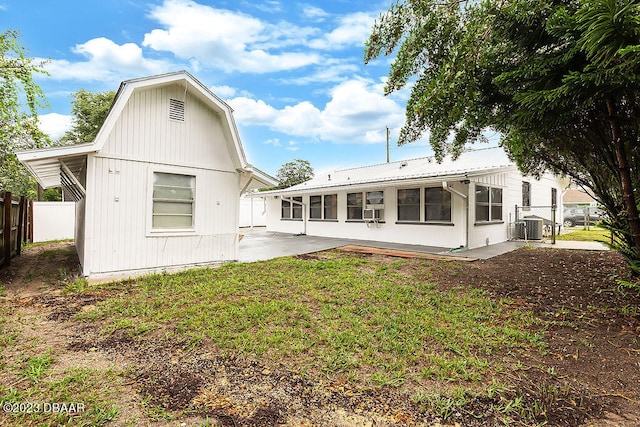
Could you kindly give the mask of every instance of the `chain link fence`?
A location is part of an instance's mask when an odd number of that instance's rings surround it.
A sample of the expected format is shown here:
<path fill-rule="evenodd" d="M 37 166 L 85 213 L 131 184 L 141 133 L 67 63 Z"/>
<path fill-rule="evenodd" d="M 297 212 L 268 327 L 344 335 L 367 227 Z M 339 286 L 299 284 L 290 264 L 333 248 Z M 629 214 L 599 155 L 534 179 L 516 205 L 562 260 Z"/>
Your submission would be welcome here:
<path fill-rule="evenodd" d="M 509 226 L 510 240 L 542 240 L 547 238 L 551 239 L 551 243 L 555 244 L 555 236 L 559 234 L 561 225 L 556 206 L 515 206 L 515 221 Z"/>

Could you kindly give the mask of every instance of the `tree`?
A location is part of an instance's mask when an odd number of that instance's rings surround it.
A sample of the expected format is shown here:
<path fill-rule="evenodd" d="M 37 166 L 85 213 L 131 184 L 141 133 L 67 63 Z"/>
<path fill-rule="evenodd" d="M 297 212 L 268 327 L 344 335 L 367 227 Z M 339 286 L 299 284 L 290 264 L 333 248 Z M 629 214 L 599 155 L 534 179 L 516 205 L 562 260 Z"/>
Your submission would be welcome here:
<path fill-rule="evenodd" d="M 18 41 L 20 34 L 13 29 L 0 34 L 0 188 L 4 191 L 10 191 L 16 194 L 26 195 L 33 198 L 35 194 L 35 180 L 18 161 L 14 153 L 18 150 L 37 148 L 47 145 L 50 141 L 38 128 L 37 119 L 37 108 L 45 106 L 44 95 L 40 87 L 34 82 L 33 75 L 39 73 L 45 73 L 43 69 L 43 63 L 34 64 L 32 59 L 28 58 L 23 47 Z"/>
<path fill-rule="evenodd" d="M 81 89 L 74 93 L 72 102 L 73 124 L 72 128 L 61 137 L 60 142 L 66 144 L 79 144 L 93 141 L 105 120 L 115 97 L 115 91 L 93 92 Z"/>
<path fill-rule="evenodd" d="M 314 177 L 314 171 L 309 161 L 298 159 L 294 160 L 286 163 L 277 171 L 276 176 L 279 183 L 278 188 L 286 188 L 306 181 Z"/>
<path fill-rule="evenodd" d="M 385 90 L 390 93 L 406 86 L 410 81 L 413 85 L 406 112 L 406 123 L 401 132 L 399 143 L 413 142 L 429 130 L 431 144 L 439 160 L 448 153 L 458 156 L 466 145 L 482 139 L 483 130 L 489 128 L 500 132 L 502 144 L 524 173 L 540 174 L 544 169 L 566 175 L 592 191 L 605 208 L 622 251 L 636 270 L 640 272 L 640 221 L 637 204 L 640 198 L 640 6 L 634 0 L 537 0 L 486 0 L 479 2 L 428 0 L 407 0 L 391 7 L 375 24 L 365 50 L 365 62 L 397 52 Z"/>

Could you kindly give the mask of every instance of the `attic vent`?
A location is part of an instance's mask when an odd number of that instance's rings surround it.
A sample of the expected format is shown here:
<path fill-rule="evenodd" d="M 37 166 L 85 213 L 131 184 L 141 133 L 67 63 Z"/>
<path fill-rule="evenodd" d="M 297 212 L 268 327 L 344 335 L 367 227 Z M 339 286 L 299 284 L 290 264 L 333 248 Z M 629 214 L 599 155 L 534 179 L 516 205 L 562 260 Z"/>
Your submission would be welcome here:
<path fill-rule="evenodd" d="M 177 100 L 173 99 L 170 99 L 169 108 L 169 119 L 184 122 L 185 116 L 185 105 L 184 101 Z"/>

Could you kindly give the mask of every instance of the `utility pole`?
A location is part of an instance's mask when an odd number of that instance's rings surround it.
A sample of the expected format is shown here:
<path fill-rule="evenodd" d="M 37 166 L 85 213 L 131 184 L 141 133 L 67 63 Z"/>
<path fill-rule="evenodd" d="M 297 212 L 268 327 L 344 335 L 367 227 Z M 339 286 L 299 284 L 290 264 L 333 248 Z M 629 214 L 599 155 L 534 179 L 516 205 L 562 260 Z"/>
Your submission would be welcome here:
<path fill-rule="evenodd" d="M 390 135 L 389 128 L 387 125 L 386 130 L 386 162 L 389 163 L 390 161 Z"/>

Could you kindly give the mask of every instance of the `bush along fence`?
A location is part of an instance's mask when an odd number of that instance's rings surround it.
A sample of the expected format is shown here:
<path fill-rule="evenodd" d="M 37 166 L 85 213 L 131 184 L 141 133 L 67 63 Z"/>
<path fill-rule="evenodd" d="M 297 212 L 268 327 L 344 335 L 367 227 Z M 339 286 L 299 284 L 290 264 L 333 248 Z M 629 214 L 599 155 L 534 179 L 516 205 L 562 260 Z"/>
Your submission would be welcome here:
<path fill-rule="evenodd" d="M 31 241 L 33 234 L 33 202 L 23 197 L 14 196 L 9 192 L 0 192 L 0 216 L 1 220 L 0 235 L 0 266 L 10 266 L 11 258 L 20 254 L 22 243 Z"/>

